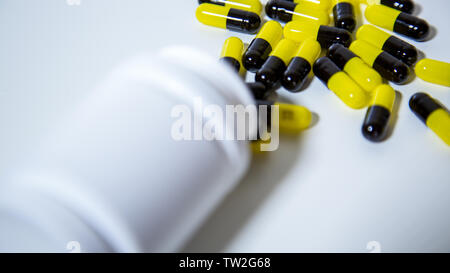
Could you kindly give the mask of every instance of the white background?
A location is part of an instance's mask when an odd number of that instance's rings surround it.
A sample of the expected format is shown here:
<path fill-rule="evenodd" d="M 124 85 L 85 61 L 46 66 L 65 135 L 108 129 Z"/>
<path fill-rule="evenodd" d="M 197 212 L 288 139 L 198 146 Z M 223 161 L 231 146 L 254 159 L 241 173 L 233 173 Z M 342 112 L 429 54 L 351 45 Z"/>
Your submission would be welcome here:
<path fill-rule="evenodd" d="M 197 233 L 184 251 L 280 252 L 327 251 L 367 252 L 367 242 L 378 241 L 382 251 L 450 251 L 450 149 L 418 120 L 409 110 L 408 101 L 412 93 L 426 91 L 450 107 L 450 88 L 429 84 L 417 79 L 408 85 L 394 86 L 401 94 L 396 106 L 390 138 L 379 144 L 370 143 L 361 136 L 360 129 L 366 110 L 355 111 L 347 108 L 316 78 L 304 92 L 294 94 L 279 90 L 280 99 L 306 106 L 318 116 L 317 124 L 297 137 L 284 137 L 279 150 L 254 160 L 250 172 Z M 66 0 L 2 0 L 0 7 L 0 175 L 21 164 L 21 160 L 50 130 L 55 121 L 87 96 L 92 89 L 118 62 L 144 51 L 150 51 L 174 44 L 186 44 L 203 50 L 217 56 L 225 39 L 236 34 L 248 43 L 253 36 L 234 33 L 201 25 L 195 18 L 196 0 L 157 1 L 153 0 L 82 0 L 79 6 L 68 5 Z M 450 61 L 449 19 L 448 14 L 450 2 L 443 0 L 416 1 L 420 17 L 424 18 L 438 30 L 434 38 L 425 43 L 413 43 L 430 58 Z"/>

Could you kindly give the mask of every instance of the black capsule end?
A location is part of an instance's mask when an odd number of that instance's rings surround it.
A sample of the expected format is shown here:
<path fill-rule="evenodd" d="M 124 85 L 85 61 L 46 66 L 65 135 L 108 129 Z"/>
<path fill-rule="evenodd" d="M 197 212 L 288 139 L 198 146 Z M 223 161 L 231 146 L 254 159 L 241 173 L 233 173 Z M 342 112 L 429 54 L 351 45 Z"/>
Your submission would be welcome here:
<path fill-rule="evenodd" d="M 226 21 L 226 28 L 234 31 L 246 33 L 255 33 L 258 29 L 261 23 L 260 16 L 255 13 L 242 10 L 238 9 L 231 8 L 228 14 L 228 18 Z"/>
<path fill-rule="evenodd" d="M 362 127 L 362 133 L 364 137 L 370 141 L 375 142 L 379 142 L 384 138 L 385 132 L 384 134 L 385 129 L 382 125 L 378 124 L 374 123 L 376 124 L 364 124 Z"/>
<path fill-rule="evenodd" d="M 292 12 L 295 8 L 297 4 L 292 2 L 287 1 L 273 0 L 269 0 L 271 1 L 267 2 L 265 7 L 266 15 L 273 19 L 282 21 L 283 22 L 288 22 L 292 20 Z"/>
<path fill-rule="evenodd" d="M 368 108 L 362 127 L 362 133 L 364 137 L 370 141 L 375 142 L 381 141 L 385 138 L 389 121 L 390 115 L 390 111 L 382 106 L 373 105 Z"/>
<path fill-rule="evenodd" d="M 344 45 L 345 47 L 349 47 L 353 40 L 352 35 L 349 31 L 340 28 L 322 25 L 319 29 L 317 37 L 317 41 L 320 43 L 322 48 L 328 48 L 332 45 L 336 43 Z"/>
<path fill-rule="evenodd" d="M 332 62 L 332 60 L 327 57 L 321 57 L 314 63 L 313 68 L 314 75 L 316 76 L 326 85 L 328 84 L 328 80 L 335 74 L 341 71 L 337 65 Z"/>
<path fill-rule="evenodd" d="M 258 71 L 255 76 L 255 81 L 262 83 L 269 89 L 274 87 L 278 82 L 286 69 L 286 66 L 283 61 L 279 58 L 275 56 L 270 56 L 264 65 Z"/>
<path fill-rule="evenodd" d="M 333 44 L 328 50 L 327 56 L 341 69 L 343 69 L 347 62 L 351 60 L 352 58 L 357 57 L 356 55 L 347 48 L 340 44 Z"/>
<path fill-rule="evenodd" d="M 398 84 L 403 84 L 408 81 L 410 73 L 410 69 L 406 64 L 394 57 L 388 53 L 383 51 L 375 60 L 373 64 L 373 68 L 379 72 L 381 76 L 388 80 Z"/>
<path fill-rule="evenodd" d="M 353 32 L 356 26 L 356 21 L 354 8 L 352 4 L 350 3 L 345 2 L 341 2 L 336 4 L 333 8 L 333 14 L 335 25 L 335 27 L 341 28 L 347 30 L 351 32 Z"/>
<path fill-rule="evenodd" d="M 283 75 L 281 79 L 281 83 L 283 87 L 289 91 L 295 92 L 299 90 L 303 85 L 311 70 L 311 64 L 305 59 L 301 57 L 294 57 L 291 61 L 289 65 Z"/>
<path fill-rule="evenodd" d="M 335 26 L 339 28 L 347 30 L 351 32 L 352 32 L 355 30 L 356 26 L 356 22 L 354 18 L 343 18 L 335 21 Z"/>
<path fill-rule="evenodd" d="M 255 33 L 259 28 L 261 24 L 261 18 L 255 13 L 249 12 L 249 13 L 245 20 L 244 28 L 247 32 L 251 33 Z"/>
<path fill-rule="evenodd" d="M 245 68 L 249 71 L 254 73 L 261 68 L 264 63 L 267 59 L 272 50 L 272 48 L 268 42 L 260 38 L 255 38 L 250 44 L 247 49 L 244 53 L 242 59 L 242 63 Z"/>
<path fill-rule="evenodd" d="M 398 84 L 403 84 L 407 81 L 408 81 L 410 73 L 409 67 L 407 65 L 400 61 L 399 61 L 394 64 L 393 64 L 392 68 L 393 82 L 397 83 Z"/>
<path fill-rule="evenodd" d="M 414 3 L 410 0 L 381 0 L 380 4 L 396 9 L 409 14 L 413 14 L 412 13 L 414 9 Z"/>
<path fill-rule="evenodd" d="M 271 91 L 272 90 L 267 89 L 265 85 L 259 82 L 255 82 L 251 83 L 246 83 L 247 86 L 251 92 L 255 100 L 264 100 L 270 95 Z"/>
<path fill-rule="evenodd" d="M 429 115 L 438 109 L 439 109 L 443 108 L 442 104 L 441 104 L 426 93 L 418 92 L 419 93 L 415 93 L 410 99 L 409 102 L 409 106 L 410 108 L 416 116 L 426 124 L 426 120 L 428 119 Z"/>
<path fill-rule="evenodd" d="M 417 41 L 423 41 L 428 38 L 429 32 L 430 27 L 426 21 L 415 16 L 403 12 L 398 16 L 394 26 L 394 32 L 407 36 Z"/>

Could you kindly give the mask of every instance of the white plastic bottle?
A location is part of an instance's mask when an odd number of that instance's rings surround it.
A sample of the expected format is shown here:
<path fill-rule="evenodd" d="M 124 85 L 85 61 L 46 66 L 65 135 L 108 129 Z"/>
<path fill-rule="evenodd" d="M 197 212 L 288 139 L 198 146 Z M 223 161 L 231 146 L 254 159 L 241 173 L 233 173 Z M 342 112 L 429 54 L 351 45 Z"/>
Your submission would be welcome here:
<path fill-rule="evenodd" d="M 235 73 L 212 58 L 196 51 L 181 47 L 166 49 L 155 56 L 142 56 L 120 66 L 70 115 L 59 124 L 54 134 L 33 153 L 23 168 L 11 174 L 0 191 L 0 251 L 103 252 L 170 252 L 179 250 L 189 237 L 241 178 L 249 167 L 250 153 L 247 141 L 176 141 L 171 136 L 171 127 L 174 120 L 170 113 L 174 105 L 184 104 L 192 107 L 193 97 L 201 97 L 204 104 L 229 105 L 248 105 L 255 103 L 244 83 Z"/>

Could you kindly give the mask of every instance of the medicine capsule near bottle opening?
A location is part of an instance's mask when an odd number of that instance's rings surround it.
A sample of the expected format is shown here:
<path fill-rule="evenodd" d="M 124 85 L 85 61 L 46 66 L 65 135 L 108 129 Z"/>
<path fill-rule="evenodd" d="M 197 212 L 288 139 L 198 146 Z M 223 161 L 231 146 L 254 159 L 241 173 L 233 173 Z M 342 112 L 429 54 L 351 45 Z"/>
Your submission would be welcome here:
<path fill-rule="evenodd" d="M 272 51 L 267 60 L 263 65 L 257 72 L 255 76 L 255 81 L 263 83 L 267 88 L 272 88 L 280 80 L 282 76 L 298 47 L 298 44 L 291 40 L 283 39 L 278 44 L 274 50 Z"/>
<path fill-rule="evenodd" d="M 285 1 L 297 3 L 302 3 L 309 6 L 311 8 L 319 9 L 328 11 L 330 9 L 331 5 L 331 0 L 285 0 Z"/>
<path fill-rule="evenodd" d="M 404 35 L 417 41 L 424 41 L 428 37 L 429 31 L 429 27 L 428 23 L 424 20 L 415 16 L 388 7 L 383 5 L 369 5 L 365 11 L 365 16 L 368 21 L 373 24 L 392 31 L 399 34 Z"/>
<path fill-rule="evenodd" d="M 236 37 L 230 37 L 225 41 L 223 46 L 222 49 L 220 57 L 220 61 L 225 63 L 229 65 L 235 70 L 238 72 L 240 71 L 242 67 L 240 61 L 241 60 L 244 48 L 244 44 L 243 44 L 242 40 Z"/>
<path fill-rule="evenodd" d="M 283 0 L 271 0 L 266 4 L 265 9 L 266 13 L 270 18 L 285 22 L 293 21 L 310 22 L 326 25 L 329 23 L 329 17 L 328 13 L 323 10 L 317 9 L 312 9 L 306 5 L 301 2 L 299 4 Z"/>
<path fill-rule="evenodd" d="M 415 72 L 418 77 L 423 80 L 428 82 L 445 86 L 450 87 L 450 63 L 448 63 L 436 60 L 426 58 L 419 61 L 415 66 Z"/>
<path fill-rule="evenodd" d="M 374 91 L 374 95 L 369 105 L 362 127 L 362 133 L 365 138 L 371 141 L 377 142 L 381 141 L 385 138 L 389 121 L 396 96 L 395 91 L 392 87 L 386 84 L 382 84 L 377 87 Z"/>
<path fill-rule="evenodd" d="M 262 66 L 267 59 L 272 50 L 274 49 L 281 39 L 283 34 L 283 27 L 276 21 L 272 20 L 265 23 L 260 30 L 256 36 L 251 42 L 244 54 L 242 60 L 242 64 L 248 71 L 255 72 Z"/>
<path fill-rule="evenodd" d="M 332 11 L 333 9 L 334 26 L 340 28 L 345 29 L 351 32 L 353 32 L 356 26 L 356 20 L 355 9 L 353 0 L 333 0 L 334 4 Z"/>
<path fill-rule="evenodd" d="M 351 44 L 352 40 L 352 36 L 350 32 L 346 30 L 334 27 L 316 24 L 317 23 L 309 23 L 303 22 L 291 21 L 285 25 L 283 35 L 287 38 L 300 43 L 312 37 L 317 40 L 320 44 L 322 48 L 329 48 L 332 44 L 337 43 L 341 44 L 347 47 Z"/>
<path fill-rule="evenodd" d="M 409 103 L 410 108 L 417 117 L 421 120 L 437 135 L 448 145 L 450 145 L 450 114 L 448 110 L 438 101 L 425 93 L 420 92 L 415 94 L 410 98 Z"/>
<path fill-rule="evenodd" d="M 255 13 L 214 4 L 209 4 L 205 3 L 198 6 L 196 12 L 196 16 L 198 21 L 206 25 L 240 32 L 247 33 L 252 33 L 256 32 L 260 25 L 261 21 L 260 17 Z"/>
<path fill-rule="evenodd" d="M 397 59 L 388 53 L 383 51 L 368 43 L 364 41 L 360 40 L 356 40 L 350 45 L 349 49 L 357 55 L 362 59 L 370 66 L 374 68 L 383 77 L 388 80 L 398 84 L 402 84 L 408 81 L 410 72 L 409 67 L 401 61 Z"/>
<path fill-rule="evenodd" d="M 208 3 L 220 5 L 228 7 L 237 9 L 244 10 L 258 14 L 261 14 L 262 8 L 262 6 L 259 0 L 198 0 L 199 4 Z"/>
<path fill-rule="evenodd" d="M 412 13 L 414 9 L 414 5 L 413 1 L 409 0 L 359 0 L 359 2 L 364 4 L 371 5 L 379 4 L 402 11 L 403 12 L 411 14 Z"/>
<path fill-rule="evenodd" d="M 341 69 L 347 73 L 351 78 L 367 92 L 371 92 L 382 83 L 382 79 L 378 72 L 370 67 L 362 60 L 355 54 L 348 49 L 343 46 L 339 44 L 334 44 L 329 48 L 327 56 Z"/>
<path fill-rule="evenodd" d="M 367 93 L 358 86 L 346 73 L 342 71 L 327 57 L 323 57 L 318 59 L 315 63 L 313 67 L 314 74 L 332 91 L 348 106 L 355 109 L 359 109 L 365 107 L 368 102 L 368 98 Z"/>
<path fill-rule="evenodd" d="M 321 52 L 321 48 L 319 43 L 315 39 L 311 38 L 301 43 L 297 51 L 294 55 L 282 77 L 281 82 L 282 86 L 286 89 L 293 92 L 297 91 L 301 88 L 312 69 L 313 64 L 319 56 Z"/>
<path fill-rule="evenodd" d="M 412 45 L 396 37 L 389 34 L 378 28 L 371 25 L 365 24 L 359 28 L 356 34 L 356 39 L 363 40 L 388 53 L 410 66 L 414 64 L 417 60 L 418 56 L 418 52 L 416 48 Z"/>

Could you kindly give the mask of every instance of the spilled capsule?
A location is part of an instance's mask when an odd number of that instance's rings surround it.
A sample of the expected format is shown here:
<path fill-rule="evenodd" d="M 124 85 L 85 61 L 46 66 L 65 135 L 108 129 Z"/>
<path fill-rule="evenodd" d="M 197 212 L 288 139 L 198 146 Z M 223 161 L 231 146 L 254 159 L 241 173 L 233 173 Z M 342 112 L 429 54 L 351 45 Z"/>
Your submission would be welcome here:
<path fill-rule="evenodd" d="M 346 73 L 342 71 L 327 57 L 323 57 L 318 59 L 315 63 L 313 67 L 313 71 L 316 76 L 332 91 L 348 106 L 355 109 L 359 109 L 365 107 L 368 102 L 368 97 L 365 91 L 360 88 Z"/>
<path fill-rule="evenodd" d="M 347 47 L 352 43 L 352 37 L 350 32 L 346 30 L 334 27 L 316 24 L 317 23 L 309 23 L 303 22 L 291 21 L 285 25 L 283 35 L 287 38 L 300 43 L 312 37 L 317 40 L 320 44 L 322 48 L 329 48 L 332 44 L 337 43 L 341 44 Z"/>
<path fill-rule="evenodd" d="M 255 13 L 247 11 L 214 4 L 205 3 L 198 6 L 196 13 L 196 17 L 198 21 L 206 25 L 240 32 L 247 33 L 252 33 L 256 32 L 260 25 L 261 21 L 260 17 Z"/>
<path fill-rule="evenodd" d="M 410 72 L 408 66 L 388 53 L 383 51 L 364 41 L 360 40 L 356 40 L 350 45 L 349 49 L 357 55 L 362 59 L 369 65 L 379 72 L 381 76 L 388 80 L 398 84 L 403 84 L 408 80 Z"/>
<path fill-rule="evenodd" d="M 222 48 L 221 54 L 220 57 L 220 61 L 225 63 L 229 65 L 233 68 L 238 72 L 240 71 L 242 67 L 241 64 L 240 60 L 241 60 L 244 48 L 244 44 L 243 44 L 242 40 L 236 37 L 229 37 L 225 42 Z"/>
<path fill-rule="evenodd" d="M 243 10 L 244 10 L 258 14 L 261 14 L 262 8 L 262 6 L 259 0 L 198 0 L 199 4 L 208 3 L 220 5 L 227 7 Z"/>
<path fill-rule="evenodd" d="M 369 66 L 355 54 L 347 48 L 339 44 L 334 44 L 329 48 L 327 56 L 341 69 L 347 73 L 350 77 L 366 91 L 369 92 L 373 91 L 376 87 L 382 84 L 382 79 L 378 72 Z"/>
<path fill-rule="evenodd" d="M 417 41 L 422 41 L 426 39 L 429 33 L 429 27 L 428 23 L 424 20 L 415 16 L 388 7 L 383 5 L 369 5 L 365 11 L 365 16 L 368 21 L 373 24 L 394 32 L 408 37 L 413 39 Z"/>
<path fill-rule="evenodd" d="M 333 11 L 334 25 L 339 28 L 345 29 L 351 32 L 353 32 L 356 26 L 356 17 L 355 12 L 354 1 L 352 0 L 333 0 L 334 4 L 332 11 Z"/>
<path fill-rule="evenodd" d="M 428 82 L 445 86 L 450 87 L 450 63 L 448 63 L 436 60 L 426 58 L 419 61 L 415 66 L 415 72 L 418 77 L 423 80 Z"/>
<path fill-rule="evenodd" d="M 389 34 L 382 30 L 374 26 L 366 24 L 359 28 L 356 34 L 356 38 L 367 42 L 382 50 L 387 52 L 398 59 L 402 61 L 406 64 L 412 66 L 417 60 L 418 56 L 418 52 L 416 48 L 412 45 L 394 36 Z"/>
<path fill-rule="evenodd" d="M 310 5 L 306 4 L 303 2 L 296 3 L 283 0 L 271 0 L 266 4 L 265 9 L 266 13 L 270 18 L 284 22 L 294 21 L 307 22 L 312 22 L 325 25 L 329 24 L 329 17 L 328 13 L 323 10 L 311 8 Z"/>
<path fill-rule="evenodd" d="M 412 13 L 414 9 L 414 5 L 413 1 L 409 0 L 359 0 L 359 2 L 365 4 L 370 5 L 374 5 L 378 4 L 390 7 L 391 8 L 399 10 L 403 12 L 411 14 Z"/>

